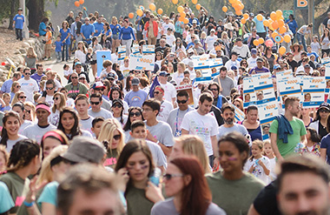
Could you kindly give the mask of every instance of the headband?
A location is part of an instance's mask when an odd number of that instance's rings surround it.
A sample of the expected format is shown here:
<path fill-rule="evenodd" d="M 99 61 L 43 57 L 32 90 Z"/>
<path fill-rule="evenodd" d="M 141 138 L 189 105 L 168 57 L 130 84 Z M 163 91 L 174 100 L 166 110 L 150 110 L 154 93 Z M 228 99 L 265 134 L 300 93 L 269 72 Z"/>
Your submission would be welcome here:
<path fill-rule="evenodd" d="M 36 106 L 36 110 L 40 109 L 44 109 L 50 113 L 51 113 L 50 108 L 49 106 L 42 104 Z"/>
<path fill-rule="evenodd" d="M 157 86 L 154 88 L 162 92 L 163 94 L 164 92 L 164 91 L 161 87 Z"/>
<path fill-rule="evenodd" d="M 64 142 L 62 137 L 57 133 L 53 131 L 50 131 L 48 132 L 43 136 L 42 141 L 43 141 L 48 137 L 52 136 L 55 137 L 63 143 Z"/>

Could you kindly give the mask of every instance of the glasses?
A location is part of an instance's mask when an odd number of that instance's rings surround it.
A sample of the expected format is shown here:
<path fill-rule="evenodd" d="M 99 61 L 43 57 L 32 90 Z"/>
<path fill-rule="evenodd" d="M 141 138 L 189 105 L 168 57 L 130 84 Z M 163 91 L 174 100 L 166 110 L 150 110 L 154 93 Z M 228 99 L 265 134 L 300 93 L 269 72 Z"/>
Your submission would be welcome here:
<path fill-rule="evenodd" d="M 154 94 L 159 94 L 159 92 L 155 91 Z"/>
<path fill-rule="evenodd" d="M 221 51 L 216 51 L 216 53 L 221 53 Z"/>
<path fill-rule="evenodd" d="M 141 116 L 141 113 L 139 112 L 131 112 L 130 115 L 130 117 L 137 116 L 137 117 Z"/>
<path fill-rule="evenodd" d="M 320 72 L 325 72 L 325 70 L 320 70 Z"/>
<path fill-rule="evenodd" d="M 329 113 L 330 111 L 326 109 L 323 109 L 323 108 L 318 111 L 321 113 Z"/>
<path fill-rule="evenodd" d="M 31 73 L 25 73 L 25 75 L 31 75 Z"/>
<path fill-rule="evenodd" d="M 162 56 L 159 54 L 157 55 L 155 56 Z"/>
<path fill-rule="evenodd" d="M 218 89 L 216 88 L 212 88 L 209 90 L 214 91 L 218 91 Z"/>
<path fill-rule="evenodd" d="M 54 88 L 55 87 L 47 88 L 46 86 L 46 90 L 53 90 Z"/>
<path fill-rule="evenodd" d="M 99 102 L 90 102 L 92 106 L 93 105 L 99 105 L 101 103 Z"/>
<path fill-rule="evenodd" d="M 19 85 L 17 85 L 16 88 L 21 88 L 21 86 Z"/>
<path fill-rule="evenodd" d="M 59 97 L 54 97 L 53 100 L 59 100 Z"/>
<path fill-rule="evenodd" d="M 26 99 L 28 97 L 24 96 L 20 96 L 19 98 L 22 99 Z"/>
<path fill-rule="evenodd" d="M 111 107 L 117 108 L 116 107 L 120 108 L 123 107 L 119 104 L 116 104 Z"/>
<path fill-rule="evenodd" d="M 85 78 L 79 78 L 79 80 L 85 80 Z"/>
<path fill-rule="evenodd" d="M 141 73 L 141 71 L 134 71 L 134 73 Z"/>
<path fill-rule="evenodd" d="M 177 100 L 177 103 L 179 104 L 182 103 L 180 104 L 184 104 L 188 101 L 186 100 Z"/>
<path fill-rule="evenodd" d="M 30 114 L 31 112 L 31 110 L 26 110 L 25 109 L 26 113 Z"/>
<path fill-rule="evenodd" d="M 114 134 L 113 139 L 118 140 L 122 137 L 121 136 L 119 133 L 118 135 L 115 135 Z"/>
<path fill-rule="evenodd" d="M 166 174 L 162 176 L 164 177 L 163 178 L 167 180 L 170 180 L 174 177 L 182 177 L 185 175 L 181 174 Z"/>
<path fill-rule="evenodd" d="M 71 79 L 77 79 L 79 77 L 71 77 Z"/>

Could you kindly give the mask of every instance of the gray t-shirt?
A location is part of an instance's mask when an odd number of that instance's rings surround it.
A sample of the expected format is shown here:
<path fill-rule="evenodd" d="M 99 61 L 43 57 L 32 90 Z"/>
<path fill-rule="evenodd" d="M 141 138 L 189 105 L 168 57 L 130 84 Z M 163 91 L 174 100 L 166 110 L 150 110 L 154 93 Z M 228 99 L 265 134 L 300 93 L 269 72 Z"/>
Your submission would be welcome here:
<path fill-rule="evenodd" d="M 111 110 L 111 106 L 110 102 L 104 99 L 102 99 L 102 103 L 101 108 L 105 108 L 103 109 L 110 111 Z"/>
<path fill-rule="evenodd" d="M 23 134 L 24 130 L 29 126 L 34 125 L 34 123 L 33 122 L 28 120 L 24 120 L 24 121 L 21 125 L 19 129 L 19 133 L 18 131 L 19 134 Z"/>
<path fill-rule="evenodd" d="M 229 128 L 224 127 L 224 125 L 223 125 L 218 128 L 218 132 L 217 139 L 218 140 L 223 136 L 231 132 L 235 132 L 234 131 L 241 133 L 244 136 L 249 133 L 248 132 L 247 129 L 243 126 L 239 124 L 233 124 L 235 125 Z"/>
<path fill-rule="evenodd" d="M 98 117 L 103 117 L 105 119 L 113 118 L 113 116 L 111 112 L 106 110 L 102 108 L 101 109 L 99 112 L 93 112 L 92 109 L 89 109 L 88 111 L 88 115 L 89 115 L 95 118 Z"/>
<path fill-rule="evenodd" d="M 172 133 L 174 137 L 178 137 L 181 136 L 181 131 L 180 129 L 181 123 L 186 113 L 194 109 L 188 106 L 188 109 L 183 111 L 182 111 L 178 108 L 175 109 L 171 111 L 168 117 L 167 122 L 170 126 L 172 130 Z"/>
<path fill-rule="evenodd" d="M 95 117 L 91 117 L 91 116 L 87 119 L 81 119 L 79 120 L 80 128 L 85 130 L 91 133 L 92 135 L 93 133 L 91 129 L 92 127 L 92 122 L 94 118 Z"/>
<path fill-rule="evenodd" d="M 181 214 L 176 210 L 173 200 L 173 198 L 170 198 L 163 201 L 159 202 L 158 202 L 152 207 L 151 211 L 151 215 L 177 215 Z M 211 203 L 208 208 L 205 214 L 206 215 L 226 215 L 226 213 L 223 209 L 219 208 L 216 204 L 212 203 Z"/>
<path fill-rule="evenodd" d="M 212 80 L 215 82 L 219 84 L 219 79 L 220 79 L 222 90 L 221 95 L 226 96 L 230 96 L 231 89 L 234 88 L 235 88 L 234 82 L 231 78 L 227 77 L 224 79 L 218 78 L 218 76 L 217 76 Z"/>
<path fill-rule="evenodd" d="M 7 145 L 6 149 L 9 154 L 15 144 L 19 141 L 25 139 L 27 139 L 27 137 L 19 134 L 18 136 L 20 136 L 15 140 L 9 140 L 8 138 L 7 143 Z M 0 139 L 1 141 L 1 137 Z"/>
<path fill-rule="evenodd" d="M 23 135 L 30 139 L 37 141 L 40 144 L 42 136 L 47 132 L 53 130 L 58 129 L 55 126 L 50 124 L 46 127 L 41 127 L 37 124 L 29 126 L 24 130 Z"/>
<path fill-rule="evenodd" d="M 159 167 L 163 166 L 165 169 L 167 166 L 167 161 L 165 155 L 162 150 L 160 146 L 153 142 L 146 140 L 146 144 L 147 144 L 152 154 L 153 160 L 157 167 Z"/>
<path fill-rule="evenodd" d="M 151 126 L 146 125 L 147 128 L 152 135 L 161 143 L 167 147 L 171 147 L 174 145 L 174 141 L 171 128 L 167 123 L 160 121 L 155 125 L 150 127 Z"/>

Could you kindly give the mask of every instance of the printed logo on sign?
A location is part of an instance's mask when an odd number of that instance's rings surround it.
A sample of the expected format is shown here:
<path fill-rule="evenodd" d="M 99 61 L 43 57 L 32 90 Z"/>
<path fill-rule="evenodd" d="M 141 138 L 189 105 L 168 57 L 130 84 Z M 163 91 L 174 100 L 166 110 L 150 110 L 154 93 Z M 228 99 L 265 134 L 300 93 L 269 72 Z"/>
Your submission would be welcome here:
<path fill-rule="evenodd" d="M 314 79 L 313 78 L 312 83 L 320 83 L 325 80 L 323 79 Z"/>
<path fill-rule="evenodd" d="M 276 104 L 272 104 L 267 106 L 266 107 L 267 110 L 272 109 L 276 107 Z"/>
<path fill-rule="evenodd" d="M 308 4 L 307 0 L 297 0 L 297 5 L 298 9 L 300 7 L 306 7 Z"/>
<path fill-rule="evenodd" d="M 286 82 L 288 83 L 286 84 L 293 84 L 298 82 L 298 80 L 291 80 Z"/>

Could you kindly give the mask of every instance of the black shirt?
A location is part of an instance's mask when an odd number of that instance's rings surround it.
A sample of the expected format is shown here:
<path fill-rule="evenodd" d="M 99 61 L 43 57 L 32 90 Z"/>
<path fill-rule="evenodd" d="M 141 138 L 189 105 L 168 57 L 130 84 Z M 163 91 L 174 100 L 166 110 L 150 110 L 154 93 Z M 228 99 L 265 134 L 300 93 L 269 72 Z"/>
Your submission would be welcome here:
<path fill-rule="evenodd" d="M 293 72 L 296 70 L 294 69 L 298 67 L 298 63 L 294 60 L 293 60 L 290 62 L 289 60 L 287 61 L 290 66 L 291 67 Z"/>
<path fill-rule="evenodd" d="M 281 215 L 281 214 L 278 207 L 276 194 L 277 196 L 277 181 L 275 180 L 268 185 L 260 191 L 260 192 L 256 198 L 253 203 L 253 205 L 256 211 L 261 215 Z"/>
<path fill-rule="evenodd" d="M 207 27 L 208 25 L 207 30 L 208 28 L 207 35 L 211 35 L 210 34 L 211 29 L 215 29 L 216 28 L 216 24 L 213 20 L 213 23 L 212 21 L 208 21 L 206 24 Z M 213 24 L 209 26 L 208 27 L 209 24 Z"/>
<path fill-rule="evenodd" d="M 142 32 L 144 28 L 144 27 L 146 23 L 146 22 L 150 20 L 150 18 L 144 17 L 142 18 L 140 23 L 142 27 Z"/>
<path fill-rule="evenodd" d="M 321 139 L 329 133 L 326 131 L 326 127 L 323 126 L 319 120 L 319 130 L 318 128 L 319 131 L 318 132 L 321 138 Z"/>

